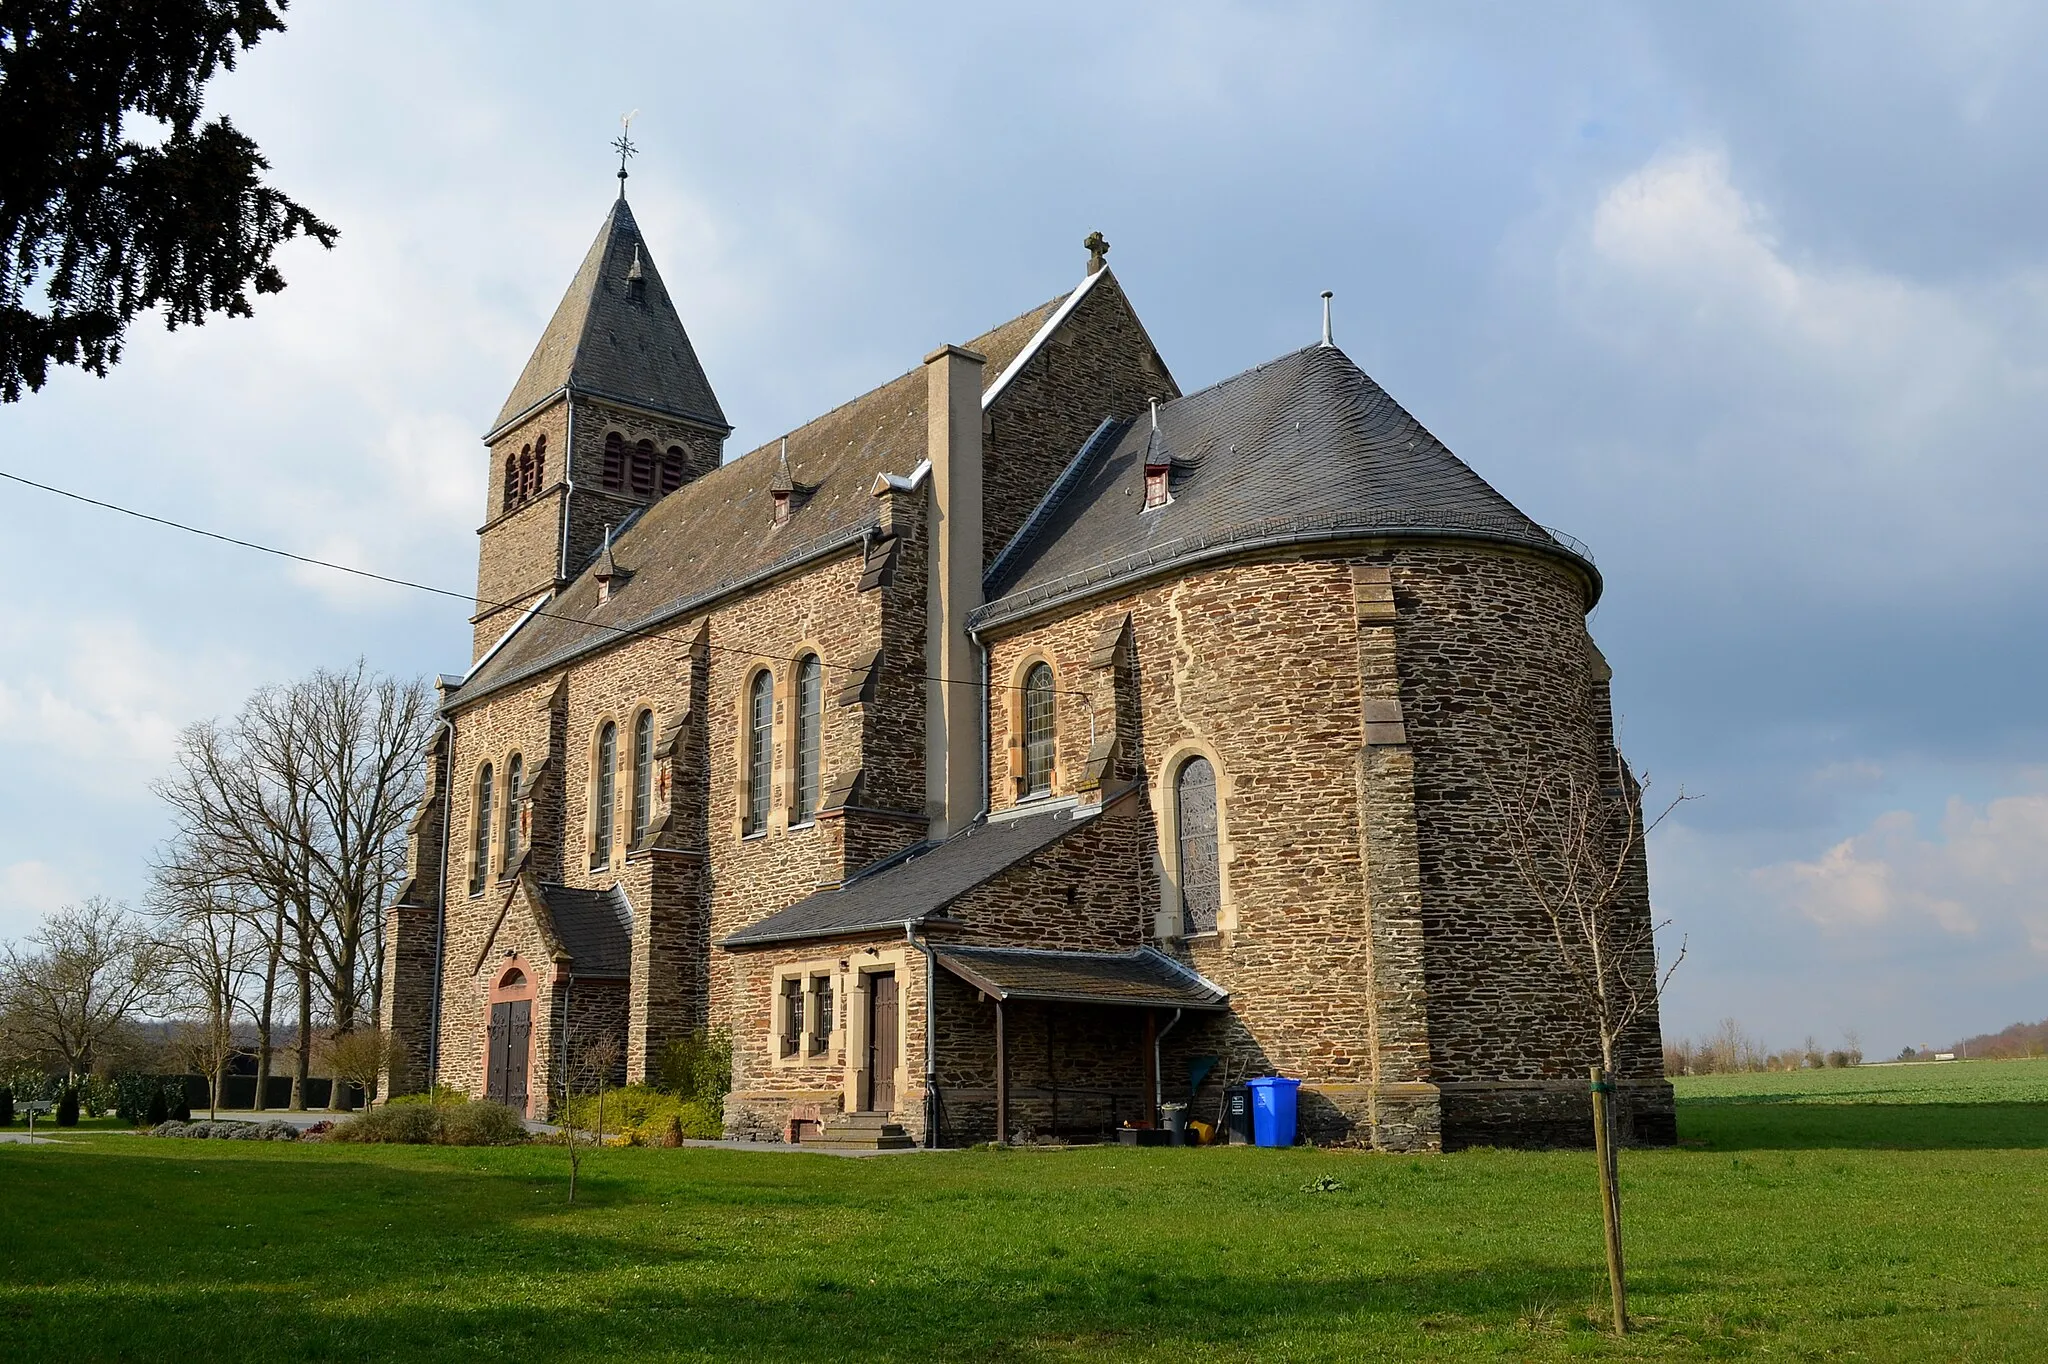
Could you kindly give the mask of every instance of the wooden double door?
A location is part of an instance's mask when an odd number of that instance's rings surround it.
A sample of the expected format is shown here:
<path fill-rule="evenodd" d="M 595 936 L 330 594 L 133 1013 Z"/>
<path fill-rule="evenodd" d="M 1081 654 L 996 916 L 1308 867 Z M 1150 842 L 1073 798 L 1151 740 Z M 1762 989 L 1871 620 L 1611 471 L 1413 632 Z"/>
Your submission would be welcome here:
<path fill-rule="evenodd" d="M 486 1098 L 502 1104 L 523 1115 L 527 1112 L 529 1059 L 531 1054 L 532 1000 L 516 1000 L 492 1004 L 487 1045 Z"/>
<path fill-rule="evenodd" d="M 869 974 L 866 978 L 867 990 L 866 1049 L 861 1107 L 864 1111 L 886 1113 L 893 1111 L 896 1103 L 896 1074 L 900 1057 L 898 988 L 896 975 L 892 971 Z"/>

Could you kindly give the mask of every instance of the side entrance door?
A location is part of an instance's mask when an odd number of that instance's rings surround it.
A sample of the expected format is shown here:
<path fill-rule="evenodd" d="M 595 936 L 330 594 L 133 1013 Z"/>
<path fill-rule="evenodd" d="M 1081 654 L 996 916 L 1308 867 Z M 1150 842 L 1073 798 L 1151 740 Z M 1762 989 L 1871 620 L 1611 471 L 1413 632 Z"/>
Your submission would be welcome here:
<path fill-rule="evenodd" d="M 862 1107 L 865 1111 L 885 1113 L 892 1111 L 896 1104 L 895 1078 L 899 1057 L 897 980 L 893 972 L 871 974 L 867 977 L 868 999 L 866 1074 L 866 1093 Z"/>
<path fill-rule="evenodd" d="M 517 1000 L 492 1005 L 488 1034 L 486 1097 L 524 1115 L 527 1107 L 527 1079 L 531 1029 L 531 1001 Z"/>

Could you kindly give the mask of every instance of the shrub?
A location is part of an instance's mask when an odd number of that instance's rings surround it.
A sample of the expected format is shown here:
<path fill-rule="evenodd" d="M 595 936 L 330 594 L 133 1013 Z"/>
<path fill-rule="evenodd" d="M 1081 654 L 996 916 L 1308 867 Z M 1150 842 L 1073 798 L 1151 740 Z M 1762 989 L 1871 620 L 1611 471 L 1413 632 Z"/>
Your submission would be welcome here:
<path fill-rule="evenodd" d="M 438 1087 L 430 1091 L 391 1096 L 386 1101 L 386 1105 L 426 1105 L 445 1107 L 467 1103 L 469 1099 L 465 1091 L 450 1087 Z"/>
<path fill-rule="evenodd" d="M 464 1102 L 440 1110 L 443 1141 L 447 1144 L 466 1146 L 495 1146 L 519 1144 L 529 1140 L 529 1134 L 520 1118 L 505 1106 L 491 1102 Z"/>
<path fill-rule="evenodd" d="M 150 1093 L 144 1116 L 144 1124 L 153 1128 L 169 1120 L 170 1114 L 168 1101 L 160 1087 Z"/>
<path fill-rule="evenodd" d="M 297 1129 L 282 1121 L 260 1123 L 221 1120 L 217 1121 L 184 1122 L 168 1121 L 150 1129 L 151 1136 L 195 1139 L 250 1140 L 296 1140 L 299 1136 Z"/>
<path fill-rule="evenodd" d="M 696 1099 L 720 1108 L 731 1087 L 732 1051 L 730 1037 L 723 1032 L 699 1029 L 688 1036 L 669 1043 L 663 1050 L 656 1064 L 652 1087 L 680 1099 Z"/>
<path fill-rule="evenodd" d="M 0 1086 L 0 1126 L 11 1126 L 15 1119 L 15 1109 L 13 1092 L 11 1086 Z"/>
<path fill-rule="evenodd" d="M 181 1077 L 170 1094 L 172 1120 L 187 1123 L 192 1122 L 192 1114 L 188 1096 Z"/>
<path fill-rule="evenodd" d="M 524 1125 L 509 1109 L 491 1102 L 465 1102 L 444 1106 L 426 1103 L 384 1104 L 333 1126 L 326 1134 L 328 1140 L 364 1143 L 441 1144 L 474 1146 L 519 1144 L 529 1138 Z"/>
<path fill-rule="evenodd" d="M 336 1125 L 328 1135 L 330 1140 L 343 1142 L 429 1144 L 439 1141 L 440 1117 L 434 1107 L 419 1105 L 384 1105 L 366 1111 Z"/>
<path fill-rule="evenodd" d="M 79 1120 L 79 1097 L 75 1087 L 66 1085 L 59 1099 L 56 1116 L 56 1124 L 61 1127 L 76 1127 Z"/>
<path fill-rule="evenodd" d="M 684 1138 L 715 1139 L 723 1135 L 723 1101 L 680 1097 L 648 1086 L 631 1086 L 606 1093 L 604 1104 L 605 1131 L 625 1136 L 632 1145 L 665 1146 L 672 1131 L 678 1142 Z M 596 1096 L 579 1096 L 568 1105 L 572 1124 L 581 1130 L 595 1130 L 597 1115 Z"/>

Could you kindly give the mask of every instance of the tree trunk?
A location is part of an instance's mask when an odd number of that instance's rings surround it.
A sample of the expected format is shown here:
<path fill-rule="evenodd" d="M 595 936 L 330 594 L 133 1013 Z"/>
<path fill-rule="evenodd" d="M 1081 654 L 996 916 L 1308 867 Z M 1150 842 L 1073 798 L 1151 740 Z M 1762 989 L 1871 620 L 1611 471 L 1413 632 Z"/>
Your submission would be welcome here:
<path fill-rule="evenodd" d="M 263 989 L 256 1022 L 258 1038 L 256 1085 L 253 1108 L 260 1111 L 267 1108 L 267 1087 L 271 1072 L 276 986 L 283 952 L 284 910 L 281 901 L 275 907 L 267 950 Z"/>
<path fill-rule="evenodd" d="M 1628 1325 L 1617 1174 L 1610 1102 L 1612 1087 L 1610 1072 L 1596 1065 L 1590 1071 L 1597 1158 L 1599 1166 L 1607 1265 L 1610 1282 L 1614 1332 L 1618 1335 L 1627 1333 Z"/>
<path fill-rule="evenodd" d="M 293 1079 L 290 1105 L 291 1111 L 304 1111 L 306 1107 L 306 1092 L 310 1069 L 312 1000 L 310 964 L 302 961 L 297 967 L 296 976 L 298 995 L 298 1032 L 295 1049 Z"/>

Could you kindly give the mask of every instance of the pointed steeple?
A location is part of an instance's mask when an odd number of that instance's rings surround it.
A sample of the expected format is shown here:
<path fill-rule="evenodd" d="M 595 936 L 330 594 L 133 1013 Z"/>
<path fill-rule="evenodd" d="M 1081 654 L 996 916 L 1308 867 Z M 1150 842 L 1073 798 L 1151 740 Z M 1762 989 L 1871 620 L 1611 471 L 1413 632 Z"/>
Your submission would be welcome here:
<path fill-rule="evenodd" d="M 615 202 L 487 437 L 487 441 L 567 388 L 580 395 L 609 400 L 698 423 L 722 433 L 730 430 L 623 194 Z"/>

